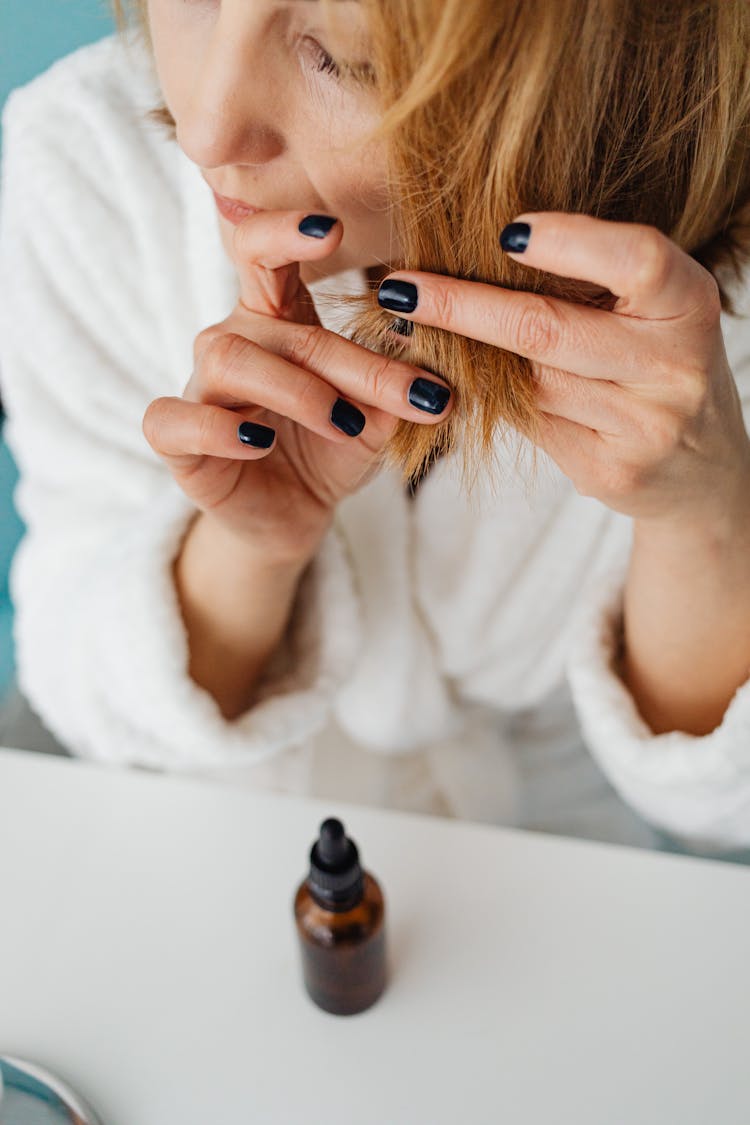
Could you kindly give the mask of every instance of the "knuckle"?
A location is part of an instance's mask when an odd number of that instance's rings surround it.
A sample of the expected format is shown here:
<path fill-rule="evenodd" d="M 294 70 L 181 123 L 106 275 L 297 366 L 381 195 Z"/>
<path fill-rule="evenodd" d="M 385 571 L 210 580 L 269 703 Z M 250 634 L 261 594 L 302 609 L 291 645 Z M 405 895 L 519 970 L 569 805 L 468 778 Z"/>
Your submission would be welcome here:
<path fill-rule="evenodd" d="M 671 354 L 657 354 L 650 355 L 648 372 L 655 385 L 673 391 L 678 387 L 684 372 L 684 366 L 681 361 Z"/>
<path fill-rule="evenodd" d="M 626 251 L 626 271 L 629 288 L 635 292 L 659 290 L 666 283 L 671 266 L 672 252 L 670 240 L 657 228 L 650 226 L 639 226 L 634 233 L 629 247 Z"/>
<path fill-rule="evenodd" d="M 456 322 L 456 294 L 450 284 L 439 284 L 431 294 L 431 301 L 439 324 L 444 327 L 449 328 Z"/>
<path fill-rule="evenodd" d="M 691 356 L 663 354 L 652 356 L 648 374 L 656 387 L 662 387 L 668 391 L 670 400 L 681 409 L 688 411 L 694 406 L 700 408 L 708 391 L 708 380 L 706 364 L 701 356 L 697 354 Z"/>
<path fill-rule="evenodd" d="M 526 303 L 521 309 L 515 327 L 515 338 L 519 351 L 523 354 L 527 353 L 534 358 L 544 357 L 553 354 L 558 348 L 563 334 L 559 314 L 552 304 L 542 297 L 530 303 Z"/>
<path fill-rule="evenodd" d="M 683 421 L 670 411 L 662 409 L 647 415 L 641 425 L 643 433 L 651 449 L 658 455 L 666 454 L 674 450 L 681 442 L 683 431 Z"/>
<path fill-rule="evenodd" d="M 701 371 L 687 371 L 683 372 L 680 391 L 681 405 L 683 415 L 688 418 L 695 418 L 703 414 L 708 404 L 709 386 L 705 373 Z"/>
<path fill-rule="evenodd" d="M 223 330 L 221 325 L 215 324 L 207 327 L 200 331 L 196 336 L 193 343 L 193 358 L 194 364 L 198 362 L 203 352 L 216 336 L 222 334 Z"/>
<path fill-rule="evenodd" d="M 216 411 L 210 407 L 204 407 L 200 411 L 196 420 L 198 448 L 201 452 L 210 452 L 213 446 L 216 429 L 217 415 Z"/>
<path fill-rule="evenodd" d="M 247 342 L 244 338 L 235 333 L 222 332 L 213 337 L 209 343 L 204 354 L 204 363 L 211 370 L 219 366 L 223 367 L 236 363 L 239 353 Z"/>
<path fill-rule="evenodd" d="M 332 345 L 332 341 L 328 332 L 319 325 L 294 325 L 285 342 L 283 354 L 284 358 L 298 366 L 316 368 L 324 367 Z"/>
<path fill-rule="evenodd" d="M 410 369 L 403 364 L 394 359 L 373 354 L 362 368 L 360 375 L 364 395 L 368 401 L 379 401 L 385 398 L 388 387 L 392 385 L 397 372 Z"/>
<path fill-rule="evenodd" d="M 317 416 L 320 412 L 320 394 L 321 382 L 315 375 L 302 371 L 294 385 L 294 396 L 298 409 L 301 405 L 305 411 L 309 410 Z"/>
<path fill-rule="evenodd" d="M 249 351 L 257 347 L 254 343 L 235 333 L 222 332 L 211 339 L 203 352 L 200 362 L 201 370 L 204 382 L 214 390 L 220 389 L 231 382 L 236 368 L 242 359 L 247 357 Z"/>

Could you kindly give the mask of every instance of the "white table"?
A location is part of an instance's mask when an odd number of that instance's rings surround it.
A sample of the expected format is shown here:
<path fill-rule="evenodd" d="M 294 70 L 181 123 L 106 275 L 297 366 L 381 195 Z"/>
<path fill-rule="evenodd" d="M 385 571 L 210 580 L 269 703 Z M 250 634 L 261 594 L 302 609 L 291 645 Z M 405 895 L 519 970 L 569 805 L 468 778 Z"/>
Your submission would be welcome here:
<path fill-rule="evenodd" d="M 750 1109 L 750 869 L 734 865 L 267 792 L 5 749 L 0 751 L 0 1052 L 30 1058 L 54 1070 L 94 1105 L 107 1125 L 484 1125 L 748 1125 Z M 385 890 L 390 941 L 391 987 L 371 1009 L 355 1016 L 337 1017 L 315 1007 L 303 989 L 290 902 L 322 818 L 339 815 Z"/>

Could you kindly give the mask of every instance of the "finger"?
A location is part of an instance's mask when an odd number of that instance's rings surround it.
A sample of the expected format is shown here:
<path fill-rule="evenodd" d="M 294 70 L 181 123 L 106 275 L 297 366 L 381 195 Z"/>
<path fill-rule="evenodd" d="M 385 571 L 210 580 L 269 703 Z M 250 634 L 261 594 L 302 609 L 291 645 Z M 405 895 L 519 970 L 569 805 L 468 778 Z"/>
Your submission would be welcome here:
<path fill-rule="evenodd" d="M 275 439 L 275 429 L 253 421 L 247 426 L 243 417 L 232 411 L 213 404 L 201 404 L 172 396 L 165 396 L 152 401 L 144 414 L 142 425 L 144 435 L 151 446 L 161 457 L 177 461 L 193 459 L 197 456 L 210 456 L 246 460 L 258 459 L 272 452 Z"/>
<path fill-rule="evenodd" d="M 583 425 L 605 435 L 620 435 L 633 429 L 632 418 L 636 405 L 631 394 L 625 389 L 608 380 L 583 380 L 573 373 L 543 366 L 535 367 L 532 374 L 536 403 L 540 410 L 550 415 Z"/>
<path fill-rule="evenodd" d="M 505 252 L 521 263 L 566 277 L 593 282 L 610 290 L 619 298 L 612 311 L 627 316 L 655 320 L 688 316 L 705 307 L 706 300 L 718 299 L 716 284 L 711 274 L 656 227 L 638 223 L 606 220 L 583 214 L 552 211 L 520 214 L 500 235 L 509 247 Z M 514 241 L 519 249 L 511 249 Z"/>
<path fill-rule="evenodd" d="M 288 310 L 299 288 L 299 262 L 325 258 L 336 250 L 343 236 L 343 225 L 332 216 L 312 215 L 302 211 L 259 211 L 248 216 L 235 226 L 232 239 L 231 256 L 238 273 L 241 303 L 252 311 L 272 316 L 281 316 Z"/>
<path fill-rule="evenodd" d="M 431 325 L 508 350 L 537 362 L 572 372 L 589 379 L 600 379 L 604 369 L 617 381 L 641 383 L 656 360 L 673 358 L 673 344 L 655 339 L 652 326 L 599 309 L 552 297 L 507 289 L 494 285 L 415 271 L 400 271 L 383 280 L 378 293 L 378 304 L 401 317 Z"/>
<path fill-rule="evenodd" d="M 434 414 L 439 421 L 445 418 L 454 405 L 453 394 L 447 381 L 440 376 L 395 357 L 388 358 L 319 325 L 309 326 L 265 317 L 244 315 L 233 322 L 239 327 L 239 332 L 271 352 L 333 384 L 350 397 L 411 421 L 427 421 L 425 414 Z"/>
<path fill-rule="evenodd" d="M 258 317 L 253 340 L 232 332 L 214 338 L 204 349 L 184 395 L 195 400 L 229 406 L 254 403 L 291 419 L 328 438 L 342 437 L 332 420 L 334 406 L 341 413 L 340 398 L 354 400 L 367 421 L 368 406 L 381 413 L 427 424 L 443 420 L 453 407 L 453 397 L 446 383 L 428 372 L 393 358 L 382 356 L 319 326 L 305 326 Z M 275 346 L 271 351 L 257 340 L 272 340 Z"/>
<path fill-rule="evenodd" d="M 573 482 L 591 479 L 595 475 L 606 439 L 597 431 L 575 422 L 542 412 L 539 416 L 539 432 L 535 443 L 552 458 L 565 475 Z M 576 488 L 581 491 L 577 483 Z"/>

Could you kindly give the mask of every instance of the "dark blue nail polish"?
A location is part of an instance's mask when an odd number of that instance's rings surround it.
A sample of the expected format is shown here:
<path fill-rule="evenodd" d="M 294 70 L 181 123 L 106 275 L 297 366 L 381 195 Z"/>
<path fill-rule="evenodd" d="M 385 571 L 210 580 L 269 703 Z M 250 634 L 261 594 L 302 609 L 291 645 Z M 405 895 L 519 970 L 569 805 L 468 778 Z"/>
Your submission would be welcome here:
<path fill-rule="evenodd" d="M 269 448 L 273 443 L 275 436 L 275 430 L 270 427 L 248 421 L 243 421 L 238 428 L 238 436 L 240 441 L 251 446 L 261 448 Z"/>
<path fill-rule="evenodd" d="M 298 226 L 299 231 L 305 235 L 317 238 L 324 238 L 329 232 L 338 219 L 324 215 L 308 215 L 302 219 Z"/>
<path fill-rule="evenodd" d="M 413 322 L 397 317 L 389 324 L 388 329 L 404 336 L 411 336 L 413 332 Z"/>
<path fill-rule="evenodd" d="M 385 280 L 380 285 L 377 296 L 379 304 L 384 308 L 394 312 L 411 313 L 417 308 L 418 293 L 416 285 L 409 282 L 397 280 Z"/>
<path fill-rule="evenodd" d="M 331 412 L 330 421 L 340 430 L 350 436 L 357 436 L 364 427 L 366 419 L 364 414 L 354 405 L 339 397 L 336 401 Z"/>
<path fill-rule="evenodd" d="M 446 406 L 450 397 L 450 390 L 441 384 L 419 377 L 412 382 L 408 394 L 408 400 L 411 405 L 421 410 L 434 414 L 442 413 Z"/>
<path fill-rule="evenodd" d="M 530 225 L 525 222 L 512 222 L 503 228 L 499 237 L 500 246 L 505 251 L 520 253 L 526 250 L 529 241 L 531 230 Z"/>

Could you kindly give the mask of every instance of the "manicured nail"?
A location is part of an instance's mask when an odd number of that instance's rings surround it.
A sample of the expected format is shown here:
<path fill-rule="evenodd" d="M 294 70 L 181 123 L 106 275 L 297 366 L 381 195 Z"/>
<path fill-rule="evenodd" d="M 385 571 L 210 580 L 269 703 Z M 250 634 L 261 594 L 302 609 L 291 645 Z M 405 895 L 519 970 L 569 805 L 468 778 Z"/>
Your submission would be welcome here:
<path fill-rule="evenodd" d="M 409 282 L 398 280 L 385 280 L 380 285 L 377 296 L 379 304 L 390 311 L 410 313 L 414 311 L 417 305 L 418 293 L 416 285 Z"/>
<path fill-rule="evenodd" d="M 388 325 L 388 329 L 404 336 L 412 336 L 414 327 L 413 322 L 397 317 Z"/>
<path fill-rule="evenodd" d="M 270 427 L 248 421 L 243 421 L 239 426 L 237 431 L 239 440 L 245 444 L 260 448 L 269 448 L 273 443 L 275 436 L 275 430 Z"/>
<path fill-rule="evenodd" d="M 500 245 L 503 250 L 519 253 L 523 252 L 527 247 L 529 241 L 531 230 L 530 225 L 525 222 L 512 222 L 504 227 L 500 234 L 499 239 Z"/>
<path fill-rule="evenodd" d="M 324 238 L 329 232 L 338 219 L 324 215 L 308 215 L 301 220 L 298 227 L 299 231 L 305 235 L 317 238 Z"/>
<path fill-rule="evenodd" d="M 364 414 L 354 405 L 339 397 L 336 401 L 331 412 L 330 421 L 340 430 L 350 436 L 357 436 L 364 427 L 366 419 Z"/>
<path fill-rule="evenodd" d="M 443 412 L 450 398 L 450 390 L 441 384 L 419 377 L 413 381 L 409 389 L 408 398 L 410 404 L 419 409 L 434 414 L 438 414 Z"/>

